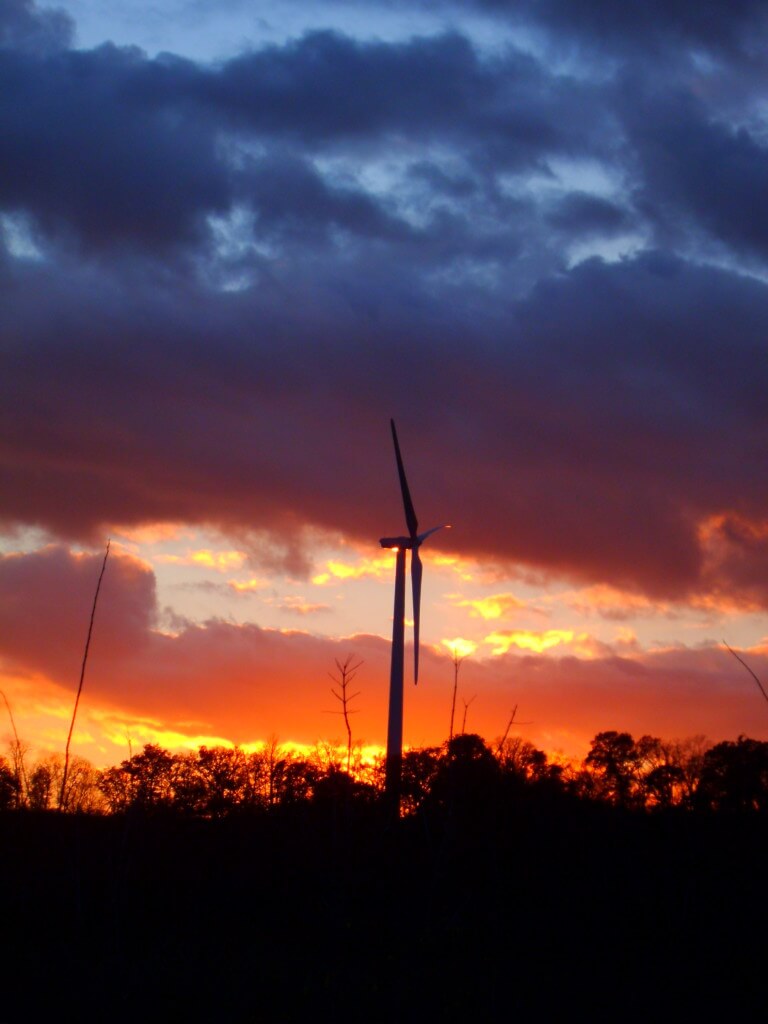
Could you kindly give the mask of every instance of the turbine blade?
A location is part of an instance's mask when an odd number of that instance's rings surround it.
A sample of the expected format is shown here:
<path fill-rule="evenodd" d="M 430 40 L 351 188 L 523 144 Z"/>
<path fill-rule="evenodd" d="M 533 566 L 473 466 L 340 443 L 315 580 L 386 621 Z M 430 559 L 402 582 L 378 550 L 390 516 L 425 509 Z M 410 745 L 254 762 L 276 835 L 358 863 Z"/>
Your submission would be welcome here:
<path fill-rule="evenodd" d="M 422 576 L 422 565 L 417 546 L 413 546 L 411 558 L 412 596 L 414 631 L 414 684 L 418 683 L 419 653 L 420 611 Z"/>
<path fill-rule="evenodd" d="M 418 522 L 413 505 L 406 477 L 397 436 L 394 420 L 391 418 L 391 428 L 394 444 L 399 477 L 404 505 L 406 523 L 411 537 L 416 538 L 418 531 Z"/>
<path fill-rule="evenodd" d="M 442 524 L 428 530 L 421 534 L 416 538 L 419 545 L 427 538 L 434 533 L 441 529 L 446 528 L 451 528 L 450 524 Z"/>

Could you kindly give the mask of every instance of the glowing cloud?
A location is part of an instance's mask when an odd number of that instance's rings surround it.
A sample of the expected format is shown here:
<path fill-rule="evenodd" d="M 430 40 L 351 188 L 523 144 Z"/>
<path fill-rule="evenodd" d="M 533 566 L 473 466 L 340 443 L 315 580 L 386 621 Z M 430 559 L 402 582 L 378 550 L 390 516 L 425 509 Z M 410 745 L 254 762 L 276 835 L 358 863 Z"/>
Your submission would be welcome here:
<path fill-rule="evenodd" d="M 459 658 L 464 658 L 474 653 L 478 649 L 478 644 L 471 640 L 460 637 L 450 639 L 442 639 L 441 644 L 448 648 L 452 656 Z"/>
<path fill-rule="evenodd" d="M 457 556 L 436 552 L 423 555 L 422 560 L 429 561 L 432 565 L 438 569 L 450 569 L 464 581 L 469 582 L 473 581 L 477 575 L 477 571 L 475 563 Z"/>
<path fill-rule="evenodd" d="M 371 577 L 379 579 L 388 578 L 392 573 L 394 565 L 393 552 L 389 552 L 370 558 L 363 558 L 356 564 L 351 564 L 337 560 L 329 560 L 326 564 L 326 571 L 312 576 L 312 583 L 321 586 L 337 580 L 356 580 L 365 577 Z"/>
<path fill-rule="evenodd" d="M 306 602 L 303 597 L 295 596 L 289 596 L 275 604 L 279 609 L 300 615 L 304 615 L 328 612 L 332 610 L 328 604 Z"/>
<path fill-rule="evenodd" d="M 604 618 L 611 620 L 620 620 L 638 616 L 669 615 L 673 614 L 668 603 L 655 601 L 641 594 L 624 591 L 605 584 L 597 584 L 586 588 L 559 594 L 555 600 L 582 614 L 588 614 L 594 611 Z"/>
<path fill-rule="evenodd" d="M 241 581 L 232 579 L 227 581 L 229 587 L 236 592 L 242 594 L 254 592 L 262 590 L 268 587 L 269 583 L 264 580 L 256 578 L 251 578 L 247 580 Z"/>
<path fill-rule="evenodd" d="M 191 538 L 194 530 L 180 523 L 155 522 L 143 525 L 131 526 L 116 526 L 114 532 L 121 538 L 129 542 L 139 545 L 153 545 L 183 538 Z"/>
<path fill-rule="evenodd" d="M 244 552 L 232 550 L 224 551 L 213 551 L 209 549 L 201 549 L 199 550 L 189 551 L 184 555 L 163 554 L 156 556 L 156 562 L 168 564 L 191 565 L 214 569 L 223 572 L 241 568 L 247 557 Z"/>
<path fill-rule="evenodd" d="M 468 599 L 462 598 L 458 595 L 451 595 L 451 599 L 455 607 L 462 608 L 468 608 L 471 617 L 487 620 L 498 619 L 514 611 L 526 608 L 525 603 L 510 593 L 504 593 L 476 599 Z"/>
<path fill-rule="evenodd" d="M 492 646 L 492 655 L 496 656 L 505 654 L 513 647 L 538 653 L 542 653 L 556 646 L 573 643 L 576 635 L 570 630 L 553 629 L 545 631 L 533 631 L 515 630 L 494 632 L 485 638 L 484 643 Z M 588 639 L 588 634 L 582 634 L 575 639 L 582 640 Z"/>

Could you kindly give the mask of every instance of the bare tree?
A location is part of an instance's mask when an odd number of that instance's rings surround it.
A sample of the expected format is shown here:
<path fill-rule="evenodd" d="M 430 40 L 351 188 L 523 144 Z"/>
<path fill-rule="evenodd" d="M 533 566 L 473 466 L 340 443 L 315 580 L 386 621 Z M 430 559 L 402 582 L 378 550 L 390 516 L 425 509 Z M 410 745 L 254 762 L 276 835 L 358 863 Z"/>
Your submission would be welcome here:
<path fill-rule="evenodd" d="M 64 809 L 65 797 L 70 755 L 70 746 L 83 685 L 88 655 L 92 634 L 96 608 L 99 594 L 109 554 L 111 541 L 108 539 L 100 573 L 98 579 L 93 602 L 80 674 L 79 683 L 65 748 L 64 760 L 58 806 L 59 811 Z"/>
<path fill-rule="evenodd" d="M 85 759 L 73 754 L 70 761 L 64 805 L 58 809 L 70 812 L 98 812 L 105 810 L 105 800 L 98 786 L 99 780 L 103 773 L 99 772 Z M 37 810 L 53 809 L 58 807 L 58 801 L 60 796 L 64 762 L 62 753 L 54 753 L 37 762 L 33 767 L 29 777 L 30 792 L 29 801 L 30 806 Z"/>
<path fill-rule="evenodd" d="M 359 695 L 360 691 L 350 694 L 348 688 L 362 665 L 364 661 L 354 662 L 354 655 L 349 655 L 343 663 L 335 659 L 338 675 L 328 672 L 329 676 L 339 689 L 331 688 L 331 692 L 341 705 L 341 712 L 329 712 L 343 715 L 348 738 L 347 749 L 347 773 L 349 774 L 351 765 L 352 745 L 352 732 L 349 716 L 358 712 L 355 710 L 351 710 L 349 704 Z"/>

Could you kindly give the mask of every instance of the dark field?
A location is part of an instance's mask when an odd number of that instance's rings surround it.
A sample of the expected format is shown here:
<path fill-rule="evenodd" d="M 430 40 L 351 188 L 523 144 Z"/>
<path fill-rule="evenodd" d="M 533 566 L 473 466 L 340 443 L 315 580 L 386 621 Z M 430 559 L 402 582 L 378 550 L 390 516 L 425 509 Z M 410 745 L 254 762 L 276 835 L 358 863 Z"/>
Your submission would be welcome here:
<path fill-rule="evenodd" d="M 158 816 L 83 816 L 9 811 L 0 820 L 4 889 L 3 1020 L 304 1020 L 310 1017 L 394 1021 L 466 1017 L 514 1019 L 518 1012 L 598 1019 L 690 1019 L 691 1013 L 726 1013 L 731 1020 L 761 1019 L 765 988 L 768 830 L 764 816 L 631 812 L 559 798 L 496 809 L 478 804 L 388 823 L 376 806 L 309 805 L 214 821 Z"/>

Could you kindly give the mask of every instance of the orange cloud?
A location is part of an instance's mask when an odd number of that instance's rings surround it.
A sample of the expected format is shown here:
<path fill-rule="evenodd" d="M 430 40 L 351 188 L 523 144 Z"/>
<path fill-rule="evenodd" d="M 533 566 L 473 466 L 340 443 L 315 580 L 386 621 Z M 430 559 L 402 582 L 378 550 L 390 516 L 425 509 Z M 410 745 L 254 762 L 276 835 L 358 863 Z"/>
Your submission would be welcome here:
<path fill-rule="evenodd" d="M 477 565 L 473 561 L 454 555 L 444 554 L 440 552 L 422 552 L 422 559 L 438 569 L 449 568 L 464 581 L 470 582 L 476 579 L 478 575 Z"/>
<path fill-rule="evenodd" d="M 603 584 L 598 584 L 593 586 L 557 595 L 554 600 L 565 605 L 582 614 L 594 611 L 608 620 L 620 620 L 632 617 L 673 614 L 669 604 L 661 601 L 655 601 L 641 594 L 628 592 Z"/>
<path fill-rule="evenodd" d="M 458 595 L 449 595 L 454 607 L 463 608 L 468 608 L 470 616 L 474 618 L 480 617 L 486 620 L 498 619 L 515 611 L 526 608 L 526 604 L 511 593 L 504 593 L 476 599 L 466 599 Z"/>
<path fill-rule="evenodd" d="M 303 597 L 295 596 L 289 596 L 280 601 L 276 602 L 276 606 L 282 610 L 288 611 L 296 614 L 303 615 L 321 613 L 331 611 L 331 607 L 327 604 L 306 602 Z"/>
<path fill-rule="evenodd" d="M 387 552 L 368 558 L 361 558 L 357 563 L 352 564 L 338 560 L 330 560 L 326 562 L 325 571 L 319 573 L 312 577 L 312 583 L 321 586 L 337 580 L 354 580 L 366 577 L 371 577 L 379 579 L 391 577 L 394 567 L 395 559 L 392 552 Z"/>
<path fill-rule="evenodd" d="M 157 522 L 127 527 L 117 525 L 114 531 L 117 536 L 137 545 L 152 545 L 178 539 L 183 537 L 188 538 L 193 536 L 194 531 L 185 524 L 169 522 Z"/>
<path fill-rule="evenodd" d="M 240 568 L 245 563 L 247 556 L 244 552 L 235 550 L 215 551 L 208 549 L 189 550 L 185 555 L 162 554 L 155 556 L 158 563 L 202 566 L 224 572 Z"/>
<path fill-rule="evenodd" d="M 77 751 L 106 763 L 126 755 L 126 730 L 139 742 L 146 738 L 194 746 L 201 742 L 255 743 L 274 733 L 297 743 L 312 744 L 320 737 L 336 740 L 342 726 L 323 713 L 332 705 L 327 671 L 351 654 L 364 663 L 355 683 L 360 692 L 353 737 L 375 746 L 385 740 L 391 644 L 384 638 L 362 634 L 337 640 L 300 630 L 275 630 L 214 620 L 202 624 L 180 623 L 174 635 L 158 632 L 154 576 L 146 566 L 117 553 L 104 577 L 78 722 Z M 537 745 L 583 755 L 593 734 L 606 728 L 671 737 L 704 733 L 714 740 L 745 734 L 768 739 L 768 727 L 754 683 L 728 653 L 716 647 L 639 651 L 630 633 L 612 650 L 581 634 L 552 630 L 539 633 L 516 631 L 489 635 L 495 652 L 483 657 L 480 648 L 462 667 L 460 686 L 464 696 L 473 698 L 467 726 L 491 740 L 502 733 L 513 705 L 518 704 L 522 734 Z M 100 556 L 78 556 L 54 546 L 28 555 L 0 556 L 0 668 L 22 739 L 62 751 L 71 709 Z M 453 674 L 452 654 L 424 645 L 419 686 L 406 686 L 405 739 L 411 745 L 441 743 L 448 732 Z M 763 678 L 768 678 L 768 649 L 756 647 L 747 652 L 751 667 Z"/>
<path fill-rule="evenodd" d="M 450 652 L 452 656 L 457 657 L 462 659 L 474 653 L 478 649 L 478 644 L 471 640 L 466 639 L 459 637 L 451 639 L 445 639 L 441 640 L 441 644 L 445 646 Z"/>
<path fill-rule="evenodd" d="M 588 639 L 588 634 L 581 634 L 577 637 L 572 630 L 553 629 L 544 631 L 513 630 L 505 631 L 497 631 L 489 635 L 484 639 L 484 643 L 492 646 L 492 655 L 496 656 L 507 653 L 513 647 L 538 653 L 546 651 L 556 646 L 573 643 L 575 639 L 582 642 Z"/>
<path fill-rule="evenodd" d="M 247 580 L 241 581 L 233 579 L 227 581 L 228 586 L 234 591 L 241 594 L 249 593 L 259 591 L 265 589 L 270 585 L 268 581 L 254 577 Z"/>

